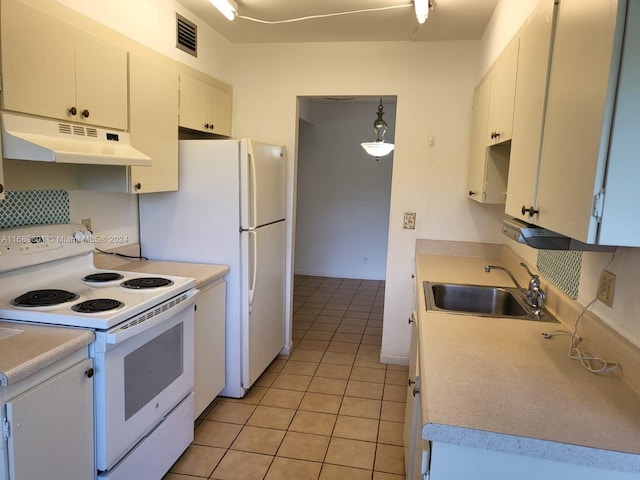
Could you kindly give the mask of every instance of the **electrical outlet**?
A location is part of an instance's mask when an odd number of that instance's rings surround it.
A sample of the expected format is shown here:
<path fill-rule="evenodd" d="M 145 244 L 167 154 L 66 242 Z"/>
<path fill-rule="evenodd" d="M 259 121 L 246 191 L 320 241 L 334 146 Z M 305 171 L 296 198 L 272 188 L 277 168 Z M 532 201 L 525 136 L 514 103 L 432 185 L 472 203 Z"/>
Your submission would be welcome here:
<path fill-rule="evenodd" d="M 416 213 L 412 213 L 406 212 L 404 213 L 403 228 L 404 229 L 415 229 L 416 215 Z"/>
<path fill-rule="evenodd" d="M 599 283 L 597 296 L 599 300 L 610 307 L 612 307 L 615 288 L 615 281 L 616 277 L 615 274 L 605 270 L 601 274 Z"/>
<path fill-rule="evenodd" d="M 91 223 L 91 219 L 89 218 L 85 219 L 84 219 L 80 222 L 88 229 L 86 230 L 92 231 Z"/>

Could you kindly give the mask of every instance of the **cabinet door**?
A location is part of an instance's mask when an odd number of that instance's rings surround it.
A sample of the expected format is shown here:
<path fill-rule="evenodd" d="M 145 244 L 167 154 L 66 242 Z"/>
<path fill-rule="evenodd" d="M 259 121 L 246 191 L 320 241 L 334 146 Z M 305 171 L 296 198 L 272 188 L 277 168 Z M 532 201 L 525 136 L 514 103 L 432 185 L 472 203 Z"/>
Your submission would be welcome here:
<path fill-rule="evenodd" d="M 5 195 L 5 192 L 6 188 L 4 182 L 4 167 L 3 169 L 4 163 L 2 153 L 2 143 L 1 134 L 0 137 L 0 200 L 4 199 Z"/>
<path fill-rule="evenodd" d="M 78 32 L 76 40 L 76 85 L 77 121 L 95 125 L 127 130 L 127 56 L 125 51 L 91 36 Z"/>
<path fill-rule="evenodd" d="M 230 89 L 215 85 L 209 85 L 209 121 L 213 128 L 213 133 L 227 136 L 231 136 L 232 116 L 232 93 Z"/>
<path fill-rule="evenodd" d="M 152 158 L 152 167 L 131 167 L 131 193 L 142 193 L 178 190 L 178 73 L 170 62 L 159 64 L 132 54 L 129 58 L 130 122 L 130 132 L 132 145 Z"/>
<path fill-rule="evenodd" d="M 491 92 L 489 104 L 488 129 L 485 139 L 488 146 L 512 139 L 512 130 L 517 71 L 519 42 L 516 36 L 505 48 L 496 60 L 491 72 Z"/>
<path fill-rule="evenodd" d="M 1 5 L 2 87 L 3 109 L 11 110 L 65 120 L 74 120 L 76 116 L 69 114 L 69 109 L 76 106 L 75 95 L 75 76 L 74 39 L 66 25 L 27 6 L 12 0 L 3 0 Z"/>
<path fill-rule="evenodd" d="M 554 0 L 543 0 L 529 16 L 521 30 L 520 37 L 514 112 L 512 141 L 510 155 L 506 205 L 505 210 L 507 214 L 531 223 L 533 218 L 527 213 L 522 214 L 523 208 L 528 209 L 535 206 L 537 184 L 548 71 L 549 69 L 552 27 L 554 14 Z"/>
<path fill-rule="evenodd" d="M 180 82 L 179 99 L 180 103 L 179 118 L 179 126 L 200 131 L 212 132 L 204 126 L 208 124 L 208 84 L 182 73 L 180 75 Z"/>
<path fill-rule="evenodd" d="M 83 361 L 26 392 L 7 403 L 7 418 L 10 424 L 9 451 L 9 461 L 10 479 L 15 480 L 28 480 L 52 478 L 70 480 L 87 480 L 95 477 L 93 422 L 93 378 L 85 374 L 92 366 L 92 359 L 87 359 Z"/>
<path fill-rule="evenodd" d="M 196 301 L 195 322 L 195 383 L 194 387 L 195 399 L 194 415 L 196 419 L 222 390 L 225 385 L 225 343 L 226 283 L 224 281 L 202 291 Z"/>
<path fill-rule="evenodd" d="M 537 205 L 539 211 L 536 223 L 551 230 L 588 243 L 596 241 L 596 219 L 591 214 L 595 196 L 603 184 L 609 133 L 617 73 L 616 58 L 619 59 L 620 41 L 616 33 L 618 2 L 614 0 L 561 0 L 558 7 L 550 70 L 539 179 Z"/>
<path fill-rule="evenodd" d="M 417 416 L 420 412 L 419 387 L 416 383 L 419 377 L 418 350 L 417 312 L 413 312 L 410 320 L 411 324 L 411 333 L 408 382 L 406 397 L 404 432 L 404 446 L 405 468 L 407 475 L 407 479 L 412 480 L 419 477 L 419 468 L 416 469 L 415 459 L 416 449 L 420 449 L 421 442 L 416 444 L 416 436 L 421 435 L 422 427 Z"/>
<path fill-rule="evenodd" d="M 477 201 L 483 202 L 485 198 L 485 165 L 487 157 L 487 148 L 485 138 L 487 129 L 489 100 L 491 84 L 491 80 L 490 75 L 484 78 L 477 86 L 474 93 L 473 102 L 471 130 L 470 148 L 467 183 L 467 193 L 468 197 Z"/>

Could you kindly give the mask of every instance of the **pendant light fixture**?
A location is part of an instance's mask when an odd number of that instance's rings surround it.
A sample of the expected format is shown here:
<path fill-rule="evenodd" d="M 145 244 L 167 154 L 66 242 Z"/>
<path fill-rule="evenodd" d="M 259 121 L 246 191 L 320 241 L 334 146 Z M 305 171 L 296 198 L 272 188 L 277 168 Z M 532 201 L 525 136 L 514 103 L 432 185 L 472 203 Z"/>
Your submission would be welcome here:
<path fill-rule="evenodd" d="M 419 24 L 423 24 L 428 17 L 430 4 L 429 0 L 414 0 L 414 3 L 416 15 Z"/>
<path fill-rule="evenodd" d="M 233 0 L 209 0 L 228 20 L 232 21 L 236 17 L 238 10 L 238 4 Z"/>
<path fill-rule="evenodd" d="M 377 119 L 373 122 L 373 127 L 375 134 L 375 140 L 372 142 L 365 142 L 360 144 L 368 154 L 377 158 L 388 155 L 392 151 L 394 150 L 394 144 L 384 142 L 384 136 L 387 130 L 387 124 L 382 117 L 384 114 L 382 102 L 382 98 L 381 97 L 377 112 Z"/>

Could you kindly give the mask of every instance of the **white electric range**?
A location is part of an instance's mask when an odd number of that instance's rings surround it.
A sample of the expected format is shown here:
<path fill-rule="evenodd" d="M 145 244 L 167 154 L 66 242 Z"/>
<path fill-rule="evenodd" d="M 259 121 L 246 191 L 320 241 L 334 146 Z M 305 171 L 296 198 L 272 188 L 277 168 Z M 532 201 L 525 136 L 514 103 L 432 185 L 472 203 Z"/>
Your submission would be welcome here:
<path fill-rule="evenodd" d="M 64 224 L 25 227 L 0 231 L 0 318 L 13 321 L 69 326 L 94 329 L 97 340 L 89 347 L 95 370 L 94 386 L 96 433 L 96 479 L 160 479 L 193 440 L 194 323 L 195 279 L 191 278 L 96 269 L 93 264 L 94 239 L 91 233 L 82 225 Z"/>

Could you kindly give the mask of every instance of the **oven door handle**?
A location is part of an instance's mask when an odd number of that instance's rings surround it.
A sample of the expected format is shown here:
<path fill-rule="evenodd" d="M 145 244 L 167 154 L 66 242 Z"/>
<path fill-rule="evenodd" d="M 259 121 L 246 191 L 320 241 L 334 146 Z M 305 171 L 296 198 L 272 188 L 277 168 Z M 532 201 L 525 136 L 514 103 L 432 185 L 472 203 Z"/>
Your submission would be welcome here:
<path fill-rule="evenodd" d="M 193 305 L 199 290 L 193 289 L 179 295 L 184 298 L 178 304 L 164 310 L 162 306 L 176 300 L 171 299 L 144 312 L 106 332 L 105 336 L 106 344 L 115 345 L 143 332 L 152 329 L 186 308 Z"/>

